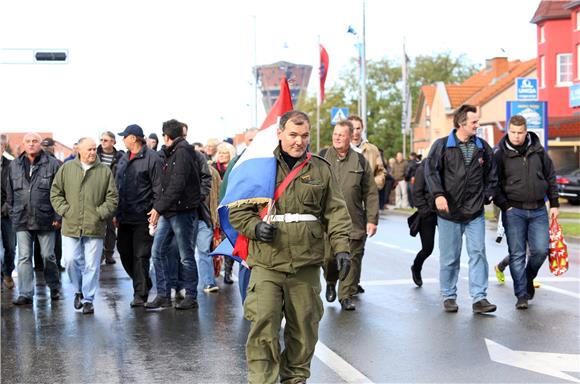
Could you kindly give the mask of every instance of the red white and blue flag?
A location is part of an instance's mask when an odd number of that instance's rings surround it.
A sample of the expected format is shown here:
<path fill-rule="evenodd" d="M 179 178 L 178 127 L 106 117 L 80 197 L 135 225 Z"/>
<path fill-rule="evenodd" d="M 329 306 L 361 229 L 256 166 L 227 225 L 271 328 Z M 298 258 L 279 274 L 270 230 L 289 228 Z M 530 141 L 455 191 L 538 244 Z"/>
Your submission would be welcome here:
<path fill-rule="evenodd" d="M 225 255 L 231 257 L 246 266 L 248 240 L 234 229 L 229 222 L 229 208 L 248 203 L 255 204 L 267 204 L 272 202 L 276 186 L 276 176 L 277 162 L 274 156 L 274 151 L 278 144 L 277 131 L 280 117 L 293 108 L 290 90 L 285 76 L 280 82 L 280 95 L 262 125 L 252 142 L 243 153 L 230 172 L 227 182 L 227 189 L 218 209 L 221 228 L 227 237 L 214 251 L 211 255 Z"/>

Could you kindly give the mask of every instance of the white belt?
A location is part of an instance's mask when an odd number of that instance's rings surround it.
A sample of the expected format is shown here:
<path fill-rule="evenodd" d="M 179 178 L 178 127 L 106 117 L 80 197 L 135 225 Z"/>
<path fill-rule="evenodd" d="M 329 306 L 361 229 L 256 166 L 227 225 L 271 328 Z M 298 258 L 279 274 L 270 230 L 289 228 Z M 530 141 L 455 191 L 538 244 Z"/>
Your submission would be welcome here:
<path fill-rule="evenodd" d="M 314 221 L 318 221 L 317 217 L 311 214 L 305 214 L 287 213 L 282 215 L 273 215 L 264 217 L 263 221 L 267 221 L 268 218 L 270 222 L 287 222 L 285 223 L 293 222 Z"/>

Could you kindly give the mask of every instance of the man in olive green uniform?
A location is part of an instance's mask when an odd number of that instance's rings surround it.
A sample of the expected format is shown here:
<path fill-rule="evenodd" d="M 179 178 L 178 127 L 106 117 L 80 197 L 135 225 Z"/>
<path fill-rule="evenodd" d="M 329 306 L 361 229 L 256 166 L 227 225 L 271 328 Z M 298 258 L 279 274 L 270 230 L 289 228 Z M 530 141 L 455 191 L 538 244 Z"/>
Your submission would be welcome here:
<path fill-rule="evenodd" d="M 352 231 L 350 235 L 350 248 L 352 261 L 350 274 L 344 281 L 340 281 L 338 296 L 343 310 L 356 310 L 352 298 L 358 291 L 365 243 L 367 235 L 372 236 L 376 233 L 379 215 L 378 202 L 378 192 L 374 177 L 374 172 L 363 155 L 353 150 L 350 145 L 353 132 L 353 123 L 349 120 L 336 123 L 332 138 L 332 146 L 323 155 L 329 162 L 341 188 L 352 222 Z M 326 295 L 327 301 L 332 302 L 336 297 L 335 287 L 338 275 L 333 258 L 328 256 L 334 252 L 327 252 L 327 257 L 325 261 L 325 276 L 327 283 Z"/>
<path fill-rule="evenodd" d="M 230 221 L 234 228 L 250 240 L 248 262 L 252 270 L 244 307 L 245 317 L 252 322 L 246 345 L 246 353 L 248 364 L 248 382 L 261 384 L 277 382 L 278 376 L 282 383 L 304 383 L 310 376 L 310 365 L 318 338 L 318 326 L 323 313 L 323 306 L 320 297 L 320 268 L 324 260 L 323 236 L 325 231 L 334 250 L 342 279 L 347 275 L 350 267 L 349 236 L 351 229 L 350 218 L 339 187 L 326 161 L 307 152 L 310 136 L 310 121 L 303 112 L 291 111 L 283 115 L 280 121 L 278 132 L 279 145 L 274 152 L 277 162 L 276 186 L 280 185 L 292 169 L 307 161 L 275 203 L 275 211 L 262 220 L 258 214 L 262 208 L 251 204 L 245 204 L 230 209 Z M 282 318 L 287 319 L 284 334 L 285 350 L 280 354 L 279 335 Z"/>

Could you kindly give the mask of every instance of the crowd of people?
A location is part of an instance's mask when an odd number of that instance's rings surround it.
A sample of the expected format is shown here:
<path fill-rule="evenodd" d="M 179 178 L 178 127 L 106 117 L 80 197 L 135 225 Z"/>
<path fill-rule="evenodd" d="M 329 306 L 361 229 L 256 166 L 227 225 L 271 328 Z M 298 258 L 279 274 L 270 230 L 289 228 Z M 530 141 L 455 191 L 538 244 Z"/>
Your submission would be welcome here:
<path fill-rule="evenodd" d="M 433 250 L 435 233 L 439 231 L 441 293 L 445 312 L 457 312 L 457 284 L 463 235 L 469 257 L 469 287 L 474 313 L 490 313 L 497 309 L 487 298 L 488 266 L 485 249 L 484 205 L 494 202 L 501 210 L 509 249 L 509 265 L 518 309 L 526 309 L 535 292 L 532 282 L 548 254 L 548 220 L 558 215 L 558 196 L 552 162 L 534 133 L 527 131 L 525 118 L 516 115 L 508 122 L 505 136 L 494 149 L 475 134 L 479 125 L 477 109 L 467 104 L 457 109 L 451 134 L 436 141 L 425 159 L 412 152 L 407 162 L 401 153 L 386 162 L 379 148 L 365 140 L 361 117 L 351 116 L 334 126 L 331 146 L 314 155 L 309 150 L 311 124 L 307 114 L 292 110 L 281 117 L 277 134 L 279 142 L 273 153 L 277 162 L 275 199 L 266 213 L 265 204 L 243 201 L 230 207 L 229 221 L 233 228 L 248 239 L 248 268 L 240 264 L 239 279 L 245 316 L 251 323 L 246 348 L 250 383 L 306 382 L 323 312 L 320 278 L 321 266 L 326 284 L 325 298 L 329 303 L 338 300 L 343 311 L 355 311 L 354 296 L 365 292 L 360 282 L 366 239 L 376 234 L 380 211 L 386 207 L 393 192 L 396 208 L 417 207 L 416 213 L 408 219 L 412 235 L 419 233 L 422 247 L 411 266 L 411 278 L 420 288 L 422 266 Z M 155 133 L 146 137 L 141 127 L 135 124 L 118 133 L 103 132 L 99 145 L 89 136 L 77 140 L 75 154 L 61 163 L 50 150 L 55 143 L 32 132 L 23 136 L 23 152 L 12 161 L 2 156 L 2 275 L 4 287 L 12 290 L 15 259 L 18 274 L 14 306 L 32 305 L 34 296 L 33 249 L 39 249 L 51 301 L 62 298 L 59 254 L 74 289 L 74 308 L 85 314 L 94 313 L 94 299 L 98 288 L 101 263 L 114 264 L 116 248 L 122 265 L 133 284 L 133 298 L 129 306 L 152 309 L 173 306 L 178 310 L 197 309 L 198 286 L 209 294 L 219 291 L 216 273 L 221 267 L 210 254 L 222 238 L 217 208 L 227 189 L 229 174 L 240 157 L 231 143 L 210 139 L 206 145 L 187 142 L 188 125 L 174 119 L 162 123 L 162 147 Z M 223 283 L 232 284 L 233 259 L 225 257 Z M 286 321 L 284 336 L 285 351 L 280 352 L 279 337 L 283 317 Z M 250 128 L 244 135 L 245 146 L 250 145 L 258 130 Z M 126 152 L 116 149 L 116 136 L 122 137 Z M 1 137 L 0 148 L 3 154 L 7 141 Z M 155 285 L 155 297 L 149 295 Z"/>

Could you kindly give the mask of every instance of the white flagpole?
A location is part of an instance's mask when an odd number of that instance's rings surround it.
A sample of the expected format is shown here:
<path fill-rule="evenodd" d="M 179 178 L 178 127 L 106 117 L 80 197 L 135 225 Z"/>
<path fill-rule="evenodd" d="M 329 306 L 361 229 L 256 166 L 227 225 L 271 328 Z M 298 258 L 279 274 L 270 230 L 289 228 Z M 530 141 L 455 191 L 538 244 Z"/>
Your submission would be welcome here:
<path fill-rule="evenodd" d="M 365 0 L 362 0 L 363 5 L 362 12 L 363 10 L 362 19 L 362 36 L 361 59 L 362 82 L 361 87 L 361 117 L 363 125 L 363 139 L 366 139 L 368 130 L 367 123 L 367 97 L 366 80 L 367 76 L 366 71 L 366 21 Z"/>
<path fill-rule="evenodd" d="M 321 56 L 320 39 L 320 35 L 318 35 L 317 51 L 318 55 L 317 54 L 318 60 L 318 76 L 317 99 L 317 104 L 316 127 L 316 153 L 318 154 L 320 151 L 320 119 L 321 97 L 322 98 L 320 85 L 321 85 L 321 74 L 320 70 L 321 66 Z"/>

